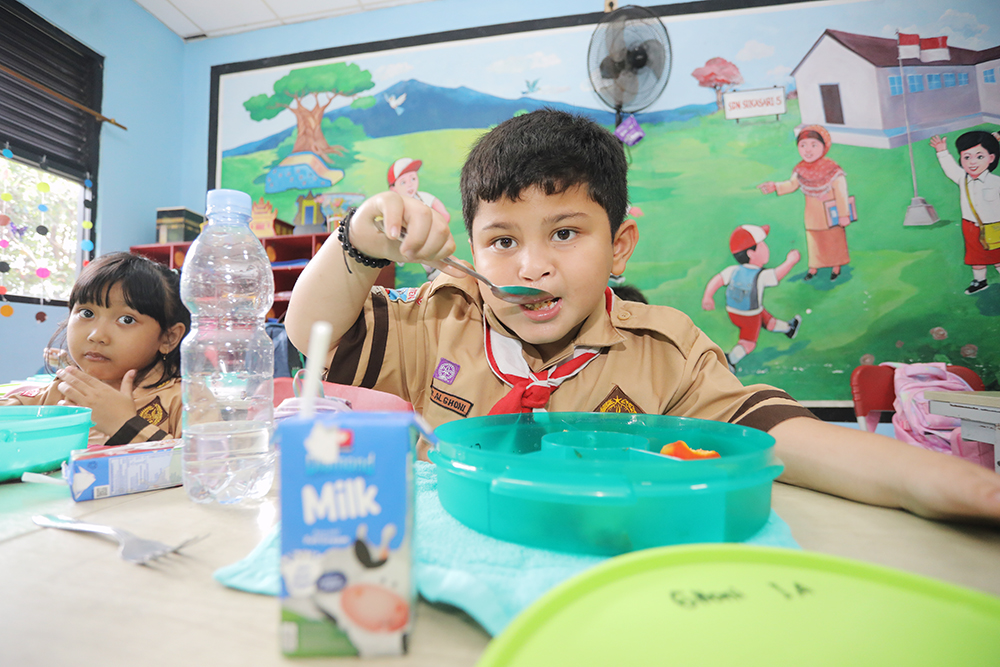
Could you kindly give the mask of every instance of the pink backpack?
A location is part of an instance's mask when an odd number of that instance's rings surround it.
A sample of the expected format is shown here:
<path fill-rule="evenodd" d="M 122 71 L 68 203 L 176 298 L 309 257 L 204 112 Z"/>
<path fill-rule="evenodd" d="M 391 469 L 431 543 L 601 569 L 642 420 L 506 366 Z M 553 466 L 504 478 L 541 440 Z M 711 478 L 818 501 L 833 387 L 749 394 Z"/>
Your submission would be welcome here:
<path fill-rule="evenodd" d="M 993 445 L 961 439 L 959 419 L 930 413 L 928 402 L 924 397 L 924 391 L 972 391 L 971 387 L 959 376 L 948 371 L 944 363 L 905 364 L 884 363 L 894 368 L 894 382 L 896 398 L 893 404 L 895 412 L 892 419 L 896 438 L 907 443 L 935 451 L 955 455 L 993 470 Z"/>

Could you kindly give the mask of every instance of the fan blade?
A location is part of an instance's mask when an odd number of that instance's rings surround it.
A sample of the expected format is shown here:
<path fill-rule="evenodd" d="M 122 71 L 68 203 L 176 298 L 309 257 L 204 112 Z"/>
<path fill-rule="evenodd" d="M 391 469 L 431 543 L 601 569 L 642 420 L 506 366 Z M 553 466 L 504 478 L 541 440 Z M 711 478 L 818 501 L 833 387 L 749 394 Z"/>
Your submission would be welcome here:
<path fill-rule="evenodd" d="M 623 105 L 627 104 L 635 98 L 639 91 L 639 86 L 638 79 L 634 71 L 624 71 L 615 81 L 615 85 L 614 96 L 619 105 Z"/>
<path fill-rule="evenodd" d="M 643 43 L 647 57 L 647 61 L 646 65 L 652 70 L 657 79 L 662 75 L 666 62 L 666 50 L 665 46 L 661 41 L 653 39 L 654 40 L 648 40 Z"/>
<path fill-rule="evenodd" d="M 627 52 L 625 34 L 624 36 L 625 24 L 623 21 L 613 21 L 607 27 L 605 37 L 608 54 L 614 60 L 619 62 L 624 61 Z"/>
<path fill-rule="evenodd" d="M 601 77 L 605 79 L 614 79 L 619 75 L 622 70 L 624 65 L 622 62 L 616 61 L 608 55 L 600 62 L 599 70 Z"/>

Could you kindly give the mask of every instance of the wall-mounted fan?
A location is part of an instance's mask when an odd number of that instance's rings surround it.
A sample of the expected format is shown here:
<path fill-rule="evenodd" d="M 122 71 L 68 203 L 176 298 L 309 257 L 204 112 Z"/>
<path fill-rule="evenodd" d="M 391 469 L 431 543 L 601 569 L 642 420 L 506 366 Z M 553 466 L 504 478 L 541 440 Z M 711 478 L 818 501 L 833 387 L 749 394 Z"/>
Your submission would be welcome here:
<path fill-rule="evenodd" d="M 626 5 L 608 13 L 597 26 L 592 36 L 588 51 L 588 70 L 593 88 L 602 101 L 616 112 L 616 127 L 621 123 L 622 113 L 633 113 L 649 106 L 660 96 L 668 81 L 671 69 L 671 48 L 668 32 L 658 17 L 645 7 Z"/>

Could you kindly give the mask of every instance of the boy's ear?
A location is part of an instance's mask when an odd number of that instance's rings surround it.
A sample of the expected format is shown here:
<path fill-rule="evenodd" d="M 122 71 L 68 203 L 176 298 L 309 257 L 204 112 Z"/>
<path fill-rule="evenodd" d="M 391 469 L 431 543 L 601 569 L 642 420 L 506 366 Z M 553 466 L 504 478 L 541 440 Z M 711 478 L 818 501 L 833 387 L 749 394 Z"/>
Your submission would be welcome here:
<path fill-rule="evenodd" d="M 172 351 L 180 342 L 186 333 L 186 326 L 182 323 L 178 322 L 161 334 L 160 345 L 159 350 L 161 354 L 166 354 Z"/>
<path fill-rule="evenodd" d="M 636 248 L 639 236 L 638 228 L 636 222 L 631 219 L 626 219 L 619 228 L 613 240 L 613 263 L 612 272 L 616 275 L 622 275 L 625 271 L 626 266 L 629 259 Z"/>

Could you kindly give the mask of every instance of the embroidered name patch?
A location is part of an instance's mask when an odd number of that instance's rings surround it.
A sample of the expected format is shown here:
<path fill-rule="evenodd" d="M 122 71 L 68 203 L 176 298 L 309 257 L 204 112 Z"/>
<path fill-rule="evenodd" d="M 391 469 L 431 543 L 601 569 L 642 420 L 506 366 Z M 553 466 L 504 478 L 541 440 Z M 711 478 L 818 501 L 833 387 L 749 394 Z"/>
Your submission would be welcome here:
<path fill-rule="evenodd" d="M 633 414 L 646 414 L 643 410 L 616 385 L 602 402 L 598 406 L 594 412 L 630 413 Z"/>
<path fill-rule="evenodd" d="M 404 289 L 388 289 L 387 293 L 390 301 L 409 302 L 417 298 L 418 288 L 406 288 Z"/>
<path fill-rule="evenodd" d="M 441 358 L 435 372 L 433 377 L 447 384 L 451 385 L 454 381 L 460 368 L 459 365 L 446 359 Z"/>
<path fill-rule="evenodd" d="M 168 415 L 161 402 L 159 397 L 155 397 L 152 401 L 138 411 L 138 415 L 150 424 L 158 426 L 167 420 Z"/>
<path fill-rule="evenodd" d="M 466 400 L 442 391 L 431 385 L 430 390 L 430 398 L 432 402 L 446 409 L 456 413 L 464 417 L 467 417 L 473 406 L 472 402 Z"/>

